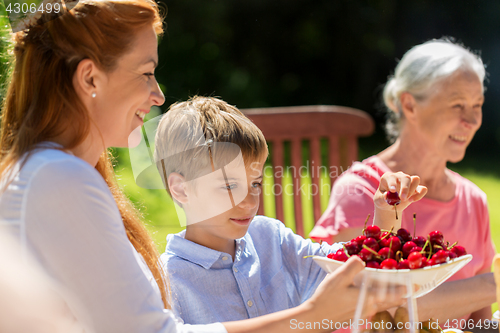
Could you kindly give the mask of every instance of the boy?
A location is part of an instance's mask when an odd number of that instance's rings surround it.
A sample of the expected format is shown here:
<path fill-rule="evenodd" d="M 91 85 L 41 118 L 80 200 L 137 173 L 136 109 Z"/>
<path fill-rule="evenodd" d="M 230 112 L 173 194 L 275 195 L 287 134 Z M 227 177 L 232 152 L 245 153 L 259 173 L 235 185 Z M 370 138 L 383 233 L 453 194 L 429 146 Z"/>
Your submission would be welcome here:
<path fill-rule="evenodd" d="M 268 154 L 267 146 L 262 132 L 236 108 L 217 98 L 195 97 L 188 101 L 172 105 L 159 124 L 155 142 L 155 159 L 168 191 L 185 213 L 187 226 L 185 231 L 167 237 L 166 251 L 161 257 L 164 267 L 169 274 L 172 287 L 173 311 L 188 324 L 202 324 L 251 318 L 297 306 L 309 298 L 326 274 L 313 260 L 302 258 L 307 255 L 319 255 L 336 251 L 342 245 L 321 246 L 295 234 L 279 221 L 263 216 L 256 216 L 262 183 L 262 170 Z M 395 211 L 385 203 L 381 193 L 379 215 Z M 426 193 L 420 190 L 412 197 L 421 196 Z M 391 187 L 397 177 L 388 178 Z M 410 202 L 401 202 L 401 208 L 406 207 Z"/>

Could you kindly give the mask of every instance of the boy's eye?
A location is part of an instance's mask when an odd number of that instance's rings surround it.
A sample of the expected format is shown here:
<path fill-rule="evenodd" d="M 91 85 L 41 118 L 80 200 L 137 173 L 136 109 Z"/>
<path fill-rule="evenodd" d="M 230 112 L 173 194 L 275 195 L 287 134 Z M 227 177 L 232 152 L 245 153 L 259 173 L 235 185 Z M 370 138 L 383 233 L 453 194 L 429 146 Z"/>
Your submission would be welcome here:
<path fill-rule="evenodd" d="M 145 76 L 149 77 L 153 77 L 154 75 L 154 73 L 144 73 Z"/>
<path fill-rule="evenodd" d="M 232 190 L 236 188 L 238 186 L 235 184 L 226 184 L 224 187 L 224 189 L 228 190 Z"/>

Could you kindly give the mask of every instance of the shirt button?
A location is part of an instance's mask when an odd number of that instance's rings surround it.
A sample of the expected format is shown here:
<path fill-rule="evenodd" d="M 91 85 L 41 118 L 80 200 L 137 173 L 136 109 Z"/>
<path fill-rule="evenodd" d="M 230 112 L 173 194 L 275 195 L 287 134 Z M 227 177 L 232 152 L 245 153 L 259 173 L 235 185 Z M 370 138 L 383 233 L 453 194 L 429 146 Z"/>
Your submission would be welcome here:
<path fill-rule="evenodd" d="M 251 307 L 253 306 L 253 304 L 252 300 L 248 300 L 247 303 L 248 306 Z"/>
<path fill-rule="evenodd" d="M 238 271 L 239 270 L 235 267 L 232 269 L 235 270 L 233 271 L 237 273 Z"/>
<path fill-rule="evenodd" d="M 229 258 L 226 256 L 225 256 L 221 258 L 223 259 L 221 260 L 225 261 Z"/>

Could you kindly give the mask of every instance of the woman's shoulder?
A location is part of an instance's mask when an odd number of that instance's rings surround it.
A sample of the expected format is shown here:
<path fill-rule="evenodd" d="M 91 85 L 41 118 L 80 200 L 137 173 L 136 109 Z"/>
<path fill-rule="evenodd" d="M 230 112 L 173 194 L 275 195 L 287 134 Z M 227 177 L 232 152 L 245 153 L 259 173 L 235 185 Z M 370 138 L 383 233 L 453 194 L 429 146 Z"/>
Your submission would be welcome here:
<path fill-rule="evenodd" d="M 53 200 L 58 198 L 66 201 L 72 197 L 76 200 L 80 197 L 86 195 L 91 195 L 103 199 L 107 202 L 112 196 L 106 183 L 96 169 L 86 162 L 81 159 L 59 149 L 47 148 L 41 149 L 37 148 L 26 155 L 16 163 L 3 179 L 5 190 L 1 197 L 2 201 L 10 202 L 24 197 L 28 198 L 40 198 L 50 196 Z"/>
<path fill-rule="evenodd" d="M 362 161 L 356 161 L 346 170 L 345 170 L 335 182 L 334 186 L 357 186 L 358 183 L 361 183 L 365 185 L 370 184 L 370 186 L 378 187 L 381 177 L 385 172 L 390 171 L 388 167 L 384 163 L 378 156 L 374 155 L 365 159 Z"/>
<path fill-rule="evenodd" d="M 18 162 L 20 168 L 18 176 L 28 182 L 33 182 L 38 180 L 49 181 L 56 183 L 63 183 L 68 185 L 90 181 L 94 183 L 105 184 L 104 181 L 95 168 L 83 160 L 71 154 L 59 149 L 48 148 L 44 149 L 37 149 L 26 155 L 24 160 Z"/>
<path fill-rule="evenodd" d="M 474 199 L 481 200 L 486 204 L 487 200 L 487 196 L 485 192 L 478 187 L 475 183 L 456 172 L 448 170 L 453 176 L 457 187 L 457 193 L 459 197 L 462 196 L 467 200 Z"/>

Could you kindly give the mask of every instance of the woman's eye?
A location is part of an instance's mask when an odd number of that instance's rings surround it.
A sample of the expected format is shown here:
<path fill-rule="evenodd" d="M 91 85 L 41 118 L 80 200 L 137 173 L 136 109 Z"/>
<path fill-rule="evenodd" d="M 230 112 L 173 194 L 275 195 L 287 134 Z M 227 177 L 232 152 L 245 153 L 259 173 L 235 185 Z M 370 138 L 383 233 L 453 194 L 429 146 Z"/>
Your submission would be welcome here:
<path fill-rule="evenodd" d="M 254 183 L 251 185 L 255 188 L 257 188 L 262 187 L 262 183 Z"/>
<path fill-rule="evenodd" d="M 224 189 L 228 190 L 232 190 L 236 188 L 237 187 L 236 184 L 226 184 L 224 188 Z"/>
<path fill-rule="evenodd" d="M 154 75 L 154 73 L 144 73 L 145 76 L 149 77 L 153 77 Z"/>

